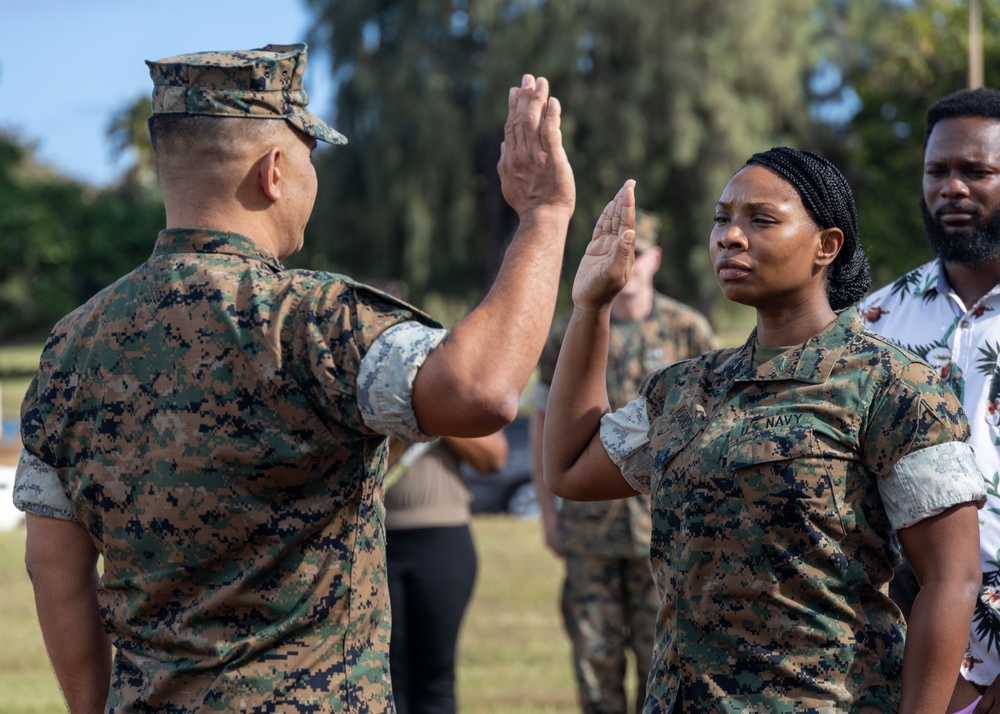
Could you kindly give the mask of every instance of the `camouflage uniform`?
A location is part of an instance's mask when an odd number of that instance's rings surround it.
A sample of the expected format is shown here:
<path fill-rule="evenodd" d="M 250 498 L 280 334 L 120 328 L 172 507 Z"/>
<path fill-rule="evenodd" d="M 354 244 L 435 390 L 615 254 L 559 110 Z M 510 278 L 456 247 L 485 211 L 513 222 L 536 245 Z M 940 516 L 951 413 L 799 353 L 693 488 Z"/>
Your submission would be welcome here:
<path fill-rule="evenodd" d="M 563 619 L 574 646 L 574 665 L 583 711 L 619 714 L 627 710 L 623 685 L 627 647 L 635 653 L 640 682 L 638 693 L 640 702 L 653 644 L 653 633 L 659 601 L 649 566 L 650 521 L 649 496 L 640 495 L 628 499 L 600 502 L 563 502 L 559 513 L 558 544 L 565 557 L 566 571 L 562 600 Z M 656 294 L 652 312 L 647 318 L 631 325 L 612 322 L 608 361 L 607 387 L 611 408 L 623 407 L 635 395 L 645 376 L 655 369 L 715 348 L 715 337 L 706 319 L 698 312 L 667 297 Z M 539 382 L 546 387 L 551 384 L 556 361 L 568 323 L 568 317 L 555 325 L 541 357 Z"/>
<path fill-rule="evenodd" d="M 968 424 L 957 400 L 928 366 L 863 328 L 855 310 L 849 308 L 817 336 L 756 368 L 751 366 L 756 334 L 741 348 L 711 353 L 649 375 L 636 402 L 602 421 L 601 440 L 634 487 L 654 493 L 652 555 L 654 575 L 662 595 L 646 712 L 670 712 L 679 689 L 685 712 L 888 712 L 897 710 L 905 623 L 886 590 L 898 556 L 891 533 L 957 503 L 979 501 L 986 495 L 968 444 Z M 630 441 L 629 428 L 646 437 L 643 445 Z"/>
<path fill-rule="evenodd" d="M 151 111 L 155 114 L 178 114 L 257 119 L 281 119 L 308 135 L 332 145 L 347 144 L 346 138 L 305 109 L 309 100 L 302 83 L 307 61 L 306 44 L 268 45 L 258 50 L 190 53 L 147 63 L 154 86 Z"/>
<path fill-rule="evenodd" d="M 337 275 L 284 269 L 277 259 L 244 236 L 216 230 L 173 229 L 160 232 L 152 258 L 59 322 L 51 334 L 22 408 L 23 454 L 14 498 L 20 507 L 39 515 L 80 521 L 104 558 L 98 593 L 102 619 L 115 647 L 108 710 L 160 712 L 392 712 L 388 667 L 389 605 L 385 582 L 382 484 L 386 463 L 386 434 L 420 440 L 411 411 L 409 423 L 380 406 L 399 394 L 379 392 L 380 375 L 401 373 L 411 380 L 423 357 L 392 349 L 390 335 L 411 330 L 441 333 L 436 323 L 402 302 Z M 306 99 L 300 85 L 305 46 L 236 53 L 202 53 L 150 64 L 155 84 L 154 111 L 283 119 L 318 138 L 337 144 L 344 138 L 303 110 Z"/>
<path fill-rule="evenodd" d="M 215 231 L 169 230 L 162 232 L 150 260 L 57 324 L 23 406 L 22 435 L 26 450 L 56 471 L 75 517 L 87 528 L 105 559 L 99 602 L 116 647 L 110 707 L 135 706 L 146 711 L 250 711 L 267 701 L 266 711 L 385 711 L 388 707 L 388 597 L 385 589 L 382 492 L 387 440 L 367 427 L 359 412 L 355 384 L 362 356 L 383 330 L 402 321 L 425 318 L 392 298 L 330 274 L 286 270 L 242 236 Z"/>

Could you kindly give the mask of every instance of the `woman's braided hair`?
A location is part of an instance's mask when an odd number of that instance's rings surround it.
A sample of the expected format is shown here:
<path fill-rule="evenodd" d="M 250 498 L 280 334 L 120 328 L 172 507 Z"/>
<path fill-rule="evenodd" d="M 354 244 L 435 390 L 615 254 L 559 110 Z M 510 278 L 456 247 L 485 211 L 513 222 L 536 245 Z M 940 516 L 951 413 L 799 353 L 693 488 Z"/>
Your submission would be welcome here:
<path fill-rule="evenodd" d="M 854 304 L 866 294 L 872 283 L 870 263 L 858 239 L 856 207 L 849 184 L 836 166 L 826 159 L 813 153 L 785 147 L 778 147 L 752 155 L 745 165 L 760 165 L 776 173 L 795 188 L 808 212 L 820 228 L 839 228 L 844 234 L 844 243 L 834 261 L 827 269 L 826 280 L 828 299 L 832 309 L 841 310 Z"/>

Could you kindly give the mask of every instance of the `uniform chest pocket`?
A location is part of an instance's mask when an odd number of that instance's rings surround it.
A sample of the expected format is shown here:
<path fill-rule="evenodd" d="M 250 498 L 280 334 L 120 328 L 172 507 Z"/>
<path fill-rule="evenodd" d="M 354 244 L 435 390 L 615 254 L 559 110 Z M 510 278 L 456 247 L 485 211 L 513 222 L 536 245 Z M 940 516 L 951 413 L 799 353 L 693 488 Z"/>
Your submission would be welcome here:
<path fill-rule="evenodd" d="M 654 482 L 657 475 L 661 475 L 670 467 L 677 456 L 686 449 L 695 437 L 701 434 L 704 428 L 703 424 L 695 419 L 686 405 L 679 404 L 666 411 L 657 419 L 652 422 L 649 434 L 650 443 L 654 456 Z"/>
<path fill-rule="evenodd" d="M 844 528 L 838 504 L 842 498 L 834 489 L 830 471 L 831 461 L 810 425 L 774 427 L 742 435 L 740 428 L 730 434 L 727 464 L 742 492 L 750 516 L 760 530 L 763 553 L 776 568 L 821 549 L 828 548 L 844 537 Z"/>

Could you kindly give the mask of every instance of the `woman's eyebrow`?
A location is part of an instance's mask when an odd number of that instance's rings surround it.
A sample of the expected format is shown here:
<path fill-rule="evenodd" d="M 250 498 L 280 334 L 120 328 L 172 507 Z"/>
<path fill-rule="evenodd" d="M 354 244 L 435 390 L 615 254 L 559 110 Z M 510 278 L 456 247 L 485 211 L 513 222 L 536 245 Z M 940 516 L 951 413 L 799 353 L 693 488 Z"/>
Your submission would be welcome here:
<path fill-rule="evenodd" d="M 753 210 L 760 210 L 767 209 L 776 210 L 780 208 L 780 204 L 766 201 L 752 201 L 745 204 L 747 207 Z M 732 206 L 733 201 L 723 201 L 721 200 L 717 202 L 716 207 L 728 209 Z"/>

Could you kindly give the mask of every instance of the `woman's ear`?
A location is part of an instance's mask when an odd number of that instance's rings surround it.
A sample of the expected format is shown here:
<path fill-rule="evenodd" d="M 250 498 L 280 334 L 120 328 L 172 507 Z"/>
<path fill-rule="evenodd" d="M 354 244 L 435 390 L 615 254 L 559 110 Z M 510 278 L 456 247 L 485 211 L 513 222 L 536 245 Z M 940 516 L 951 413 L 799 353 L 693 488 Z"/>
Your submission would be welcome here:
<path fill-rule="evenodd" d="M 282 156 L 281 149 L 276 146 L 272 146 L 264 157 L 259 160 L 257 171 L 258 186 L 261 190 L 272 202 L 278 200 L 282 197 L 281 172 L 279 166 Z"/>
<path fill-rule="evenodd" d="M 839 253 L 844 243 L 844 237 L 843 232 L 838 228 L 835 227 L 821 230 L 819 236 L 819 245 L 816 257 L 816 266 L 823 267 L 830 265 L 835 259 Z"/>

